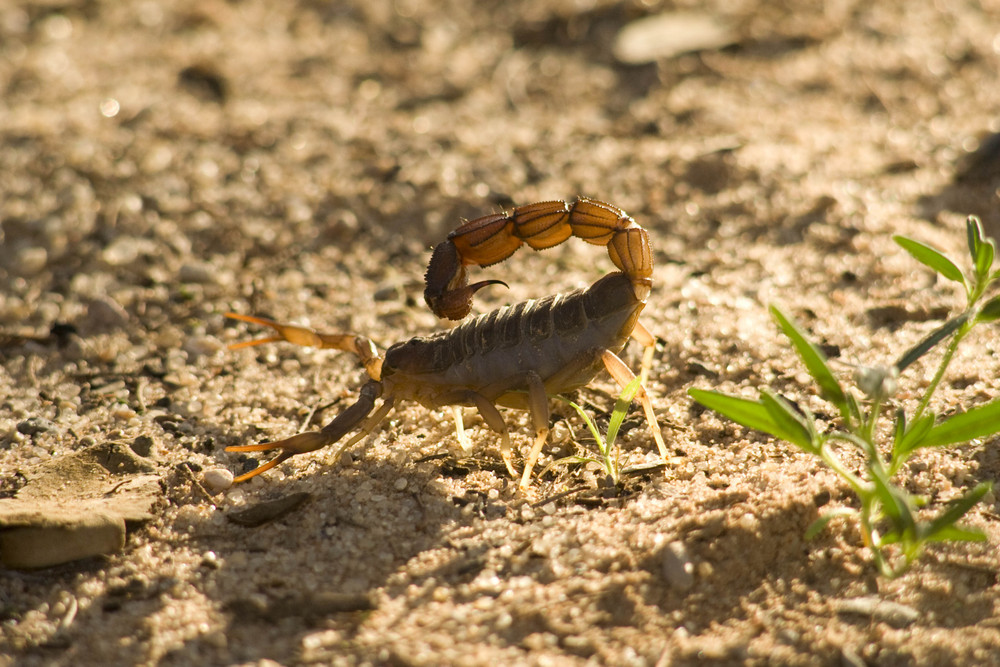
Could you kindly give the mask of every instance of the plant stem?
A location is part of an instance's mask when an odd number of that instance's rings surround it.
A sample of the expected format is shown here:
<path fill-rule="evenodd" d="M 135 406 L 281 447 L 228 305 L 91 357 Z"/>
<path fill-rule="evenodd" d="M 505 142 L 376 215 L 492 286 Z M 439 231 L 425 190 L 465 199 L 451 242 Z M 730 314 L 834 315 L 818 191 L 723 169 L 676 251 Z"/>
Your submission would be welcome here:
<path fill-rule="evenodd" d="M 849 483 L 856 495 L 864 499 L 872 490 L 859 478 L 847 469 L 837 456 L 827 447 L 825 442 L 820 442 L 818 449 L 819 455 L 826 464 L 835 472 Z M 829 435 L 829 439 L 837 439 L 857 445 L 864 446 L 854 434 L 837 431 Z"/>
<path fill-rule="evenodd" d="M 881 408 L 881 396 L 876 396 L 872 401 L 867 418 L 863 425 L 863 431 L 861 434 L 865 442 L 869 446 L 865 449 L 869 454 L 877 456 L 873 442 L 873 436 L 876 422 L 879 416 Z"/>
<path fill-rule="evenodd" d="M 975 316 L 968 319 L 955 333 L 948 345 L 936 372 L 921 401 L 911 421 L 914 422 L 922 416 L 928 406 L 933 395 L 941 381 L 960 342 L 969 332 L 975 323 Z"/>

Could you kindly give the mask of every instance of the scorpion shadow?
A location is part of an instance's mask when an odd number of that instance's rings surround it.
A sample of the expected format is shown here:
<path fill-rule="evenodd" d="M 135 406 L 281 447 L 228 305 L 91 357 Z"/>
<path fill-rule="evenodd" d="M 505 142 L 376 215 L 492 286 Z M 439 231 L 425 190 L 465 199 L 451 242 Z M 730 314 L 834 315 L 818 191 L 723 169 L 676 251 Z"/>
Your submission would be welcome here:
<path fill-rule="evenodd" d="M 1000 237 L 1000 208 L 997 204 L 997 189 L 1000 185 L 1000 132 L 984 137 L 977 149 L 961 157 L 957 162 L 955 174 L 951 181 L 937 192 L 921 198 L 918 204 L 920 215 L 932 221 L 945 211 L 963 215 L 976 215 L 982 220 L 987 235 L 996 238 Z"/>
<path fill-rule="evenodd" d="M 263 492 L 254 492 L 253 504 L 306 494 L 309 498 L 304 504 L 267 523 L 249 528 L 232 522 L 231 509 L 223 526 L 208 519 L 193 527 L 198 549 L 215 554 L 214 562 L 186 582 L 211 598 L 212 607 L 226 615 L 225 647 L 219 647 L 218 635 L 192 638 L 166 656 L 162 664 L 191 664 L 213 655 L 221 662 L 267 658 L 286 664 L 300 660 L 304 637 L 320 629 L 333 630 L 348 642 L 378 603 L 378 592 L 419 553 L 440 547 L 445 538 L 444 527 L 465 524 L 469 513 L 462 510 L 468 499 L 454 498 L 434 487 L 441 475 L 440 462 L 406 463 L 405 475 L 397 464 L 371 457 L 349 466 L 333 466 L 328 472 L 282 482 Z"/>

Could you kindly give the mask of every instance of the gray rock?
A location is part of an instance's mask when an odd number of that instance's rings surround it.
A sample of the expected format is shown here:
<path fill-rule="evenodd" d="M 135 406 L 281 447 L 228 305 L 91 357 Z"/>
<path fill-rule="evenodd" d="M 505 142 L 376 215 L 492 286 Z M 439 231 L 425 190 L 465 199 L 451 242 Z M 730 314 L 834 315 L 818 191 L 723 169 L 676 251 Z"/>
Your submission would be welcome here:
<path fill-rule="evenodd" d="M 84 509 L 67 509 L 61 512 L 56 508 L 49 508 L 43 514 L 39 513 L 28 521 L 28 525 L 19 525 L 0 531 L 0 560 L 7 568 L 22 569 L 32 569 L 48 567 L 88 557 L 118 552 L 123 548 L 125 541 L 125 522 L 121 516 Z"/>

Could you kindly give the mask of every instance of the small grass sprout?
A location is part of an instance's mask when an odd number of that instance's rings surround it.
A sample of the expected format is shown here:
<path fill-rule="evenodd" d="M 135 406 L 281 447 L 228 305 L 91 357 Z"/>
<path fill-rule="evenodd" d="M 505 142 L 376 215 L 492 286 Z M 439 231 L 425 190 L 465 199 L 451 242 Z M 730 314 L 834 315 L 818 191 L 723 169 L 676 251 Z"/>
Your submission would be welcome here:
<path fill-rule="evenodd" d="M 760 388 L 757 400 L 701 389 L 689 389 L 689 394 L 701 404 L 742 425 L 771 434 L 819 458 L 848 484 L 859 500 L 859 508 L 841 508 L 825 513 L 807 529 L 806 537 L 818 535 L 835 517 L 856 517 L 865 545 L 870 548 L 875 565 L 882 576 L 893 577 L 903 573 L 920 555 L 926 544 L 941 541 L 983 541 L 984 533 L 958 524 L 991 488 L 990 483 L 980 483 L 926 519 L 927 499 L 910 494 L 894 480 L 907 460 L 920 449 L 956 445 L 1000 433 L 1000 399 L 943 418 L 930 409 L 930 403 L 958 347 L 975 326 L 1000 320 L 1000 295 L 986 296 L 1000 276 L 993 267 L 996 250 L 995 240 L 984 236 L 981 220 L 971 215 L 966 222 L 971 269 L 967 274 L 942 253 L 913 239 L 895 235 L 894 241 L 917 260 L 946 279 L 961 284 L 966 294 L 966 308 L 926 336 L 889 366 L 857 367 L 853 377 L 855 388 L 845 388 L 832 371 L 823 351 L 808 340 L 798 325 L 774 306 L 769 309 L 779 328 L 791 342 L 816 385 L 820 396 L 835 407 L 839 418 L 830 429 L 821 429 L 811 411 L 797 408 L 769 387 Z M 910 415 L 892 400 L 901 372 L 943 342 L 945 347 L 933 377 Z M 859 471 L 847 468 L 831 445 L 837 443 L 858 449 L 866 461 Z M 888 420 L 889 429 L 878 430 L 878 425 Z"/>
<path fill-rule="evenodd" d="M 562 396 L 557 397 L 573 407 L 586 424 L 598 447 L 600 458 L 575 455 L 561 458 L 552 462 L 549 466 L 573 463 L 581 464 L 598 463 L 616 487 L 619 483 L 622 474 L 620 444 L 617 440 L 617 436 L 632 401 L 640 387 L 642 377 L 637 377 L 624 387 L 617 399 L 610 416 L 606 433 L 602 436 L 595 422 L 580 405 Z"/>

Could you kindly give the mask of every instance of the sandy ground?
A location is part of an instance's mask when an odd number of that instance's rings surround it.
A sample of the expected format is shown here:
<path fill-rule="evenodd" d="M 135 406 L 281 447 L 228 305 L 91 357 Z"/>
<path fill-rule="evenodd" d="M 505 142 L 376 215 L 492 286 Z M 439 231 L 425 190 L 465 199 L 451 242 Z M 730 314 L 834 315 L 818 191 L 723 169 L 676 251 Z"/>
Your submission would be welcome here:
<path fill-rule="evenodd" d="M 685 394 L 693 386 L 745 393 L 765 384 L 824 414 L 799 365 L 766 313 L 779 303 L 844 364 L 889 362 L 963 303 L 954 286 L 937 282 L 890 241 L 901 232 L 963 257 L 965 215 L 976 213 L 1000 236 L 997 158 L 969 159 L 983 137 L 999 130 L 1000 5 L 995 2 L 472 2 L 407 0 L 346 2 L 14 0 L 0 6 L 0 486 L 6 499 L 24 498 L 38 469 L 66 482 L 53 494 L 71 505 L 78 478 L 64 473 L 71 454 L 108 446 L 143 456 L 128 472 L 94 473 L 106 489 L 153 477 L 152 505 L 130 520 L 121 552 L 44 569 L 0 571 L 0 664 L 617 664 L 984 664 L 1000 661 L 1000 509 L 993 493 L 969 515 L 988 542 L 932 547 L 914 569 L 895 581 L 878 580 L 854 525 L 839 521 L 809 543 L 802 534 L 820 512 L 854 502 L 845 485 L 813 459 L 698 408 Z M 347 354 L 279 345 L 230 352 L 225 345 L 260 333 L 221 316 L 230 309 L 367 335 L 383 346 L 443 327 L 422 305 L 422 276 L 429 248 L 461 221 L 518 204 L 583 195 L 610 201 L 631 213 L 653 235 L 657 283 L 641 320 L 660 340 L 648 385 L 674 461 L 666 468 L 630 477 L 619 494 L 601 492 L 593 469 L 557 466 L 520 497 L 500 461 L 496 439 L 471 409 L 464 411 L 474 451 L 460 452 L 449 413 L 408 405 L 336 465 L 329 450 L 296 458 L 262 477 L 211 497 L 201 486 L 205 470 L 249 470 L 257 458 L 222 451 L 225 446 L 281 438 L 329 420 L 352 403 L 364 373 Z M 479 310 L 587 285 L 612 267 L 605 251 L 573 240 L 544 254 L 525 252 L 481 274 L 509 282 L 480 299 Z M 977 482 L 1000 477 L 997 438 L 915 457 L 899 480 L 935 508 Z M 701 12 L 711 31 L 699 51 L 626 64 L 614 56 L 617 36 L 636 18 L 684 9 Z M 943 413 L 973 406 L 1000 395 L 1000 338 L 995 327 L 980 331 L 960 354 L 934 406 Z M 586 447 L 580 420 L 554 402 L 554 435 L 542 464 Z M 655 459 L 647 425 L 634 407 L 623 440 L 630 465 Z M 236 523 L 246 509 L 282 497 L 306 502 L 257 528 Z M 896 402 L 908 408 L 934 369 L 922 362 L 904 377 Z M 616 387 L 602 376 L 579 399 L 606 411 Z M 527 417 L 509 412 L 518 448 L 531 443 Z"/>

